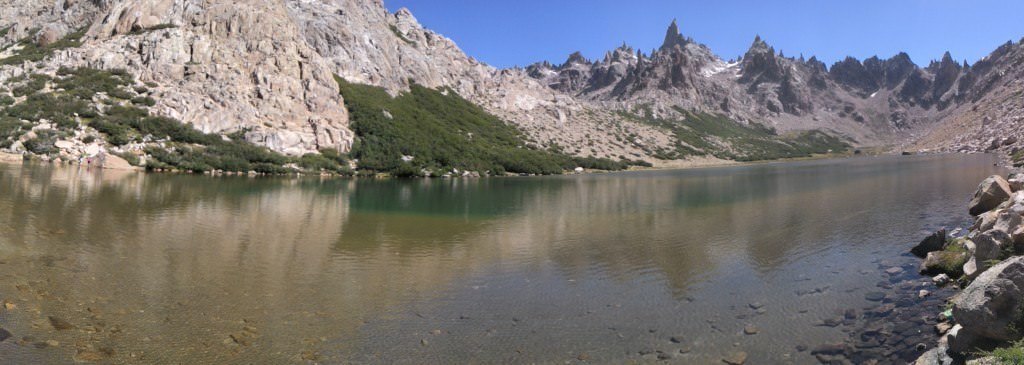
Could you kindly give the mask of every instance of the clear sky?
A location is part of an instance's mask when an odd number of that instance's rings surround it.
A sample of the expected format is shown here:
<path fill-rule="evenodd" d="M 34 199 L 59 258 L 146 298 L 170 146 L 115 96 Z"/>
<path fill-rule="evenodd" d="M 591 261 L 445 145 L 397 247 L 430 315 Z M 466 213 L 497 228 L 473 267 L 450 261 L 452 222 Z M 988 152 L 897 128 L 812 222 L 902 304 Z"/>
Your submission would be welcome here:
<path fill-rule="evenodd" d="M 721 57 L 728 59 L 744 54 L 757 33 L 787 56 L 814 55 L 828 64 L 850 55 L 861 59 L 875 55 L 885 58 L 905 50 L 918 65 L 926 65 L 929 60 L 939 59 L 948 49 L 955 59 L 974 63 L 1008 40 L 1019 41 L 1024 35 L 1024 1 L 1016 0 L 797 0 L 793 1 L 749 0 L 733 1 L 691 0 L 383 0 L 390 11 L 408 7 L 423 25 L 452 39 L 471 56 L 498 67 L 524 66 L 543 59 L 561 64 L 572 51 L 581 51 L 587 58 L 596 59 L 625 42 L 647 53 L 661 44 L 667 27 L 673 18 L 678 19 L 683 34 L 707 45 Z"/>

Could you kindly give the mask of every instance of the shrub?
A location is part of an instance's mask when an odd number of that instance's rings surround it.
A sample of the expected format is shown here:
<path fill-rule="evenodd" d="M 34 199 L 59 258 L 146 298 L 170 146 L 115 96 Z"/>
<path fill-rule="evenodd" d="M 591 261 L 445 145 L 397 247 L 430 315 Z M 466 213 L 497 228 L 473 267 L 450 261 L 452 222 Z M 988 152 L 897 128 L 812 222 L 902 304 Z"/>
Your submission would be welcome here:
<path fill-rule="evenodd" d="M 48 76 L 40 74 L 31 74 L 27 80 L 12 88 L 12 94 L 16 97 L 20 97 L 34 94 L 44 89 L 51 79 Z"/>
<path fill-rule="evenodd" d="M 26 150 L 36 154 L 48 154 L 58 151 L 54 145 L 57 139 L 56 134 L 52 131 L 38 131 L 36 137 L 27 140 L 23 143 Z"/>

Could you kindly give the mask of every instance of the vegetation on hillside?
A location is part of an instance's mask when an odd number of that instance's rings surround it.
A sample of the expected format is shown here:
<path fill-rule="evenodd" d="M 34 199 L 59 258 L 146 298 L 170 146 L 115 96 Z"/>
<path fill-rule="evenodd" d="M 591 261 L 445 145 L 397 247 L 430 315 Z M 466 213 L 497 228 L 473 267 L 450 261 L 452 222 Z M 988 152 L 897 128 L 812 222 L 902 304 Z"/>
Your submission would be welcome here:
<path fill-rule="evenodd" d="M 6 58 L 0 59 L 0 65 L 9 65 L 20 64 L 26 62 L 36 62 L 44 59 L 58 50 L 69 48 L 77 47 L 81 45 L 81 39 L 87 31 L 88 27 L 83 27 L 46 46 L 40 46 L 35 40 L 38 30 L 32 31 L 24 38 L 15 43 L 12 47 L 21 47 L 13 55 Z"/>
<path fill-rule="evenodd" d="M 462 98 L 451 89 L 436 90 L 413 84 L 410 91 L 395 97 L 390 96 L 384 89 L 366 85 L 353 84 L 337 78 L 343 96 L 351 116 L 351 126 L 357 137 L 351 153 L 352 157 L 359 159 L 359 168 L 405 176 L 422 175 L 426 172 L 441 174 L 456 170 L 498 173 L 556 174 L 578 167 L 612 170 L 626 169 L 633 162 L 594 158 L 575 158 L 556 151 L 538 149 L 527 144 L 520 131 L 474 104 Z"/>
<path fill-rule="evenodd" d="M 711 155 L 718 158 L 741 161 L 755 161 L 787 158 L 808 157 L 815 154 L 844 151 L 851 147 L 848 143 L 838 138 L 817 130 L 807 131 L 786 135 L 779 135 L 772 129 L 753 123 L 747 125 L 736 122 L 724 116 L 705 113 L 697 113 L 677 108 L 676 111 L 683 115 L 682 120 L 652 117 L 653 113 L 647 108 L 641 107 L 638 113 L 620 112 L 620 115 L 628 119 L 666 129 L 675 135 L 677 142 L 674 149 L 661 149 L 652 151 L 655 157 L 669 160 L 695 156 Z"/>
<path fill-rule="evenodd" d="M 245 141 L 241 133 L 227 136 L 202 132 L 175 119 L 151 115 L 147 108 L 155 104 L 153 97 L 139 94 L 149 92 L 146 87 L 138 86 L 131 75 L 121 70 L 73 69 L 61 68 L 54 77 L 38 74 L 13 78 L 7 83 L 11 88 L 10 94 L 0 89 L 0 148 L 9 148 L 24 135 L 31 132 L 33 137 L 24 139 L 23 146 L 27 151 L 41 155 L 58 154 L 54 144 L 57 140 L 79 137 L 84 141 L 92 141 L 99 134 L 116 150 L 136 151 L 116 153 L 130 162 L 141 160 L 139 154 L 146 156 L 146 167 L 150 169 L 175 169 L 199 172 L 218 170 L 240 172 L 285 173 L 295 170 L 285 166 L 293 164 L 307 171 L 346 174 L 349 170 L 345 157 L 334 150 L 324 150 L 322 154 L 312 154 L 296 158 L 283 155 Z M 50 127 L 42 126 L 47 121 Z"/>

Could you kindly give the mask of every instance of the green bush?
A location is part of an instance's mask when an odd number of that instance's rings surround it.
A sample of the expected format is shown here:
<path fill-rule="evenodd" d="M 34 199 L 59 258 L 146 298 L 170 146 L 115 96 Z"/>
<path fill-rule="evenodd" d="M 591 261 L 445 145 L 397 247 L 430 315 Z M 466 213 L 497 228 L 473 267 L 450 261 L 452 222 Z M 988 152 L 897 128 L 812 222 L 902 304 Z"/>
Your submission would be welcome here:
<path fill-rule="evenodd" d="M 8 117 L 0 117 L 0 142 L 7 142 L 7 145 L 1 147 L 5 148 L 9 147 L 19 137 L 31 129 L 31 124 L 23 122 L 17 119 Z"/>
<path fill-rule="evenodd" d="M 89 118 L 97 116 L 97 111 L 87 102 L 72 97 L 68 95 L 48 93 L 30 95 L 22 102 L 6 108 L 1 113 L 8 116 L 33 122 L 38 122 L 43 119 L 50 120 L 60 128 L 66 129 L 75 128 L 78 124 L 74 117 L 75 114 Z"/>
<path fill-rule="evenodd" d="M 122 70 L 102 70 L 90 68 L 60 68 L 57 74 L 63 77 L 57 81 L 56 87 L 63 89 L 67 93 L 84 100 L 91 100 L 95 94 L 101 92 L 111 96 L 123 99 L 130 99 L 134 96 L 127 92 L 126 87 L 130 86 L 134 81 L 133 77 Z"/>
<path fill-rule="evenodd" d="M 23 143 L 26 150 L 36 154 L 43 155 L 58 152 L 54 145 L 57 139 L 56 135 L 53 131 L 47 130 L 37 132 L 37 136 L 27 140 Z"/>
<path fill-rule="evenodd" d="M 28 77 L 28 79 L 18 85 L 13 87 L 11 91 L 15 97 L 20 97 L 34 94 L 45 88 L 51 78 L 45 75 L 37 74 L 33 74 Z"/>

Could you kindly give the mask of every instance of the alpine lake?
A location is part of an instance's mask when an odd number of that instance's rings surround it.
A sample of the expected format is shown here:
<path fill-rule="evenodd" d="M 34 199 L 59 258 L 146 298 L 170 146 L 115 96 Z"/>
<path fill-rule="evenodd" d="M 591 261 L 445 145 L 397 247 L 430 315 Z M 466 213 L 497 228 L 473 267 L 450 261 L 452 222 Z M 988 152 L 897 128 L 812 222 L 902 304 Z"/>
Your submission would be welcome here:
<path fill-rule="evenodd" d="M 176 364 L 394 363 L 399 364 L 555 363 L 657 363 L 711 364 L 744 358 L 746 364 L 808 364 L 831 344 L 844 343 L 856 351 L 844 355 L 852 362 L 907 363 L 936 342 L 932 327 L 948 293 L 917 273 L 918 260 L 906 252 L 935 229 L 962 227 L 971 222 L 964 206 L 980 179 L 1001 171 L 989 154 L 863 157 L 708 168 L 558 176 L 467 179 L 338 179 L 148 174 L 52 165 L 0 165 L 0 339 L 0 362 L 11 364 L 59 363 Z M 933 293 L 919 298 L 921 288 Z"/>

